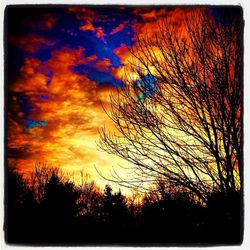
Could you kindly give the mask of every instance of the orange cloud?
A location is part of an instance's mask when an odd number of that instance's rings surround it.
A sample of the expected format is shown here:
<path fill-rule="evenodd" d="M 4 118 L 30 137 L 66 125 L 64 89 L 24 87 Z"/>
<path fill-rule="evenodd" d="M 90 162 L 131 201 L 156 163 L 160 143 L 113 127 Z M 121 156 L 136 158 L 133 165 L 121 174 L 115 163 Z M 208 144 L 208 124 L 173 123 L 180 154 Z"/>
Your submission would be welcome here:
<path fill-rule="evenodd" d="M 96 37 L 102 40 L 104 39 L 105 34 L 102 28 L 103 27 L 97 27 L 95 31 L 96 35 Z"/>
<path fill-rule="evenodd" d="M 169 28 L 169 26 L 173 25 L 176 33 L 177 31 L 180 35 L 185 32 L 185 28 L 186 22 L 189 18 L 194 19 L 194 15 L 203 8 L 190 7 L 184 8 L 185 7 L 171 9 L 165 8 L 153 9 L 155 8 L 148 8 L 134 8 L 134 14 L 142 18 L 142 22 L 134 22 L 132 26 L 135 32 L 139 36 L 149 37 L 153 38 L 155 34 L 160 34 L 164 28 Z M 133 39 L 136 40 L 136 37 Z"/>
<path fill-rule="evenodd" d="M 135 8 L 133 12 L 137 16 L 141 18 L 141 20 L 133 21 L 132 23 L 132 27 L 135 33 L 133 40 L 135 44 L 129 49 L 124 43 L 118 48 L 113 51 L 119 58 L 122 66 L 112 69 L 112 75 L 121 80 L 124 74 L 124 70 L 130 70 L 129 66 L 131 63 L 140 65 L 140 62 L 132 55 L 130 50 L 131 49 L 136 53 L 146 60 L 145 55 L 141 50 L 140 45 L 138 42 L 138 38 L 150 38 L 151 43 L 156 36 L 161 37 L 163 31 L 166 26 L 166 19 L 169 26 L 173 25 L 175 29 L 179 36 L 186 36 L 186 32 L 185 28 L 186 21 L 190 18 L 194 18 L 193 8 L 176 8 L 172 9 L 162 8 L 153 8 L 144 7 L 140 8 Z M 153 53 L 161 55 L 160 49 L 156 46 Z M 133 76 L 136 77 L 136 74 Z M 133 74 L 131 71 L 131 75 Z"/>
<path fill-rule="evenodd" d="M 45 75 L 40 72 L 38 72 L 38 69 L 41 65 L 41 61 L 36 58 L 32 57 L 26 57 L 25 60 L 24 64 L 21 68 L 20 71 L 20 75 L 15 82 L 16 83 L 12 83 L 10 87 L 11 91 L 16 92 L 23 92 L 28 93 L 36 91 L 37 92 L 41 92 L 45 90 L 46 90 L 46 83 L 48 79 Z"/>
<path fill-rule="evenodd" d="M 143 22 L 147 22 L 156 21 L 156 20 L 165 16 L 167 16 L 166 15 L 168 11 L 166 8 L 158 8 L 158 9 L 143 7 L 145 8 L 135 8 L 134 10 L 134 14 L 141 17 L 143 21 Z"/>
<path fill-rule="evenodd" d="M 128 66 L 133 56 L 132 56 L 131 52 L 130 52 L 128 47 L 124 44 L 121 45 L 121 46 L 114 50 L 114 53 L 119 57 L 121 64 L 122 65 L 117 68 L 112 68 L 111 71 L 111 75 L 117 79 L 122 80 L 122 79 L 124 75 L 124 71 L 126 67 L 127 66 Z"/>
<path fill-rule="evenodd" d="M 101 15 L 96 13 L 93 9 L 87 8 L 76 8 L 72 7 L 67 10 L 75 14 L 78 20 L 86 22 L 85 23 L 85 24 L 80 26 L 80 28 L 79 29 L 83 31 L 91 31 L 95 33 L 96 37 L 102 40 L 104 40 L 105 34 L 101 26 L 99 26 L 95 27 L 93 24 L 94 21 L 100 20 L 104 21 L 105 19 L 105 17 Z"/>
<path fill-rule="evenodd" d="M 87 21 L 85 25 L 80 26 L 80 30 L 85 31 L 93 31 L 95 33 L 96 37 L 102 40 L 104 39 L 105 34 L 102 28 L 103 27 L 97 27 L 95 28 L 92 23 L 88 20 Z"/>
<path fill-rule="evenodd" d="M 87 30 L 94 31 L 95 31 L 95 29 L 93 25 L 90 21 L 87 21 L 85 25 L 80 26 L 80 30 L 85 31 L 89 31 Z"/>
<path fill-rule="evenodd" d="M 96 62 L 96 64 L 95 64 L 98 70 L 106 72 L 110 70 L 109 69 L 111 65 L 110 59 L 106 58 L 103 58 L 105 59 Z"/>
<path fill-rule="evenodd" d="M 108 109 L 110 93 L 116 90 L 110 86 L 99 86 L 96 82 L 92 81 L 85 75 L 77 75 L 71 69 L 71 67 L 85 62 L 95 60 L 97 56 L 85 57 L 83 48 L 77 49 L 73 49 L 63 48 L 52 53 L 51 59 L 46 62 L 42 62 L 32 57 L 26 58 L 18 79 L 10 85 L 10 89 L 11 93 L 21 93 L 28 97 L 34 107 L 35 111 L 28 118 L 38 120 L 42 120 L 46 122 L 46 126 L 37 126 L 32 129 L 26 128 L 23 124 L 23 114 L 15 96 L 13 94 L 12 109 L 17 111 L 9 113 L 8 122 L 8 131 L 9 165 L 15 165 L 25 173 L 29 173 L 33 169 L 35 162 L 41 162 L 45 161 L 54 166 L 59 167 L 65 171 L 78 171 L 83 170 L 88 173 L 95 179 L 97 174 L 94 169 L 94 165 L 102 169 L 103 173 L 107 173 L 114 164 L 123 163 L 118 157 L 111 157 L 103 152 L 97 151 L 96 144 L 99 138 L 98 129 L 101 125 L 105 125 L 114 130 L 114 126 L 103 110 L 101 103 Z M 47 69 L 53 72 L 50 83 L 47 87 L 46 83 L 49 77 L 44 75 L 40 70 Z M 108 67 L 110 61 L 104 60 L 97 63 L 98 67 Z M 41 93 L 48 96 L 48 100 L 44 100 L 38 97 Z M 105 183 L 96 179 L 100 185 L 104 185 Z"/>
<path fill-rule="evenodd" d="M 91 55 L 93 56 L 88 57 L 85 59 L 86 63 L 89 63 L 97 60 L 99 58 L 95 55 Z"/>
<path fill-rule="evenodd" d="M 48 46 L 53 44 L 46 39 L 38 35 L 34 34 L 32 34 L 22 37 L 13 37 L 13 36 L 9 38 L 10 42 L 11 43 L 20 48 L 28 52 L 33 53 L 39 50 L 43 45 Z"/>
<path fill-rule="evenodd" d="M 112 35 L 116 33 L 117 33 L 123 29 L 124 29 L 124 28 L 127 23 L 122 23 L 119 25 L 110 32 L 110 35 Z"/>
<path fill-rule="evenodd" d="M 120 59 L 123 64 L 126 60 L 127 62 L 127 58 L 131 53 L 129 51 L 128 47 L 124 44 L 121 45 L 121 46 L 114 50 L 114 52 Z"/>

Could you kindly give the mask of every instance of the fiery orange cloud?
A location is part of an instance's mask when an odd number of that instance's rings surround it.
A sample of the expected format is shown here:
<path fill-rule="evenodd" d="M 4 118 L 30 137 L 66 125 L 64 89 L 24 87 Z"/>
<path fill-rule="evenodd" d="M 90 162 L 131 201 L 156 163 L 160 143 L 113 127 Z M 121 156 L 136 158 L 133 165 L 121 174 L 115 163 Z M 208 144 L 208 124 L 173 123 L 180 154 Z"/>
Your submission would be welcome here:
<path fill-rule="evenodd" d="M 82 25 L 80 28 L 80 30 L 85 31 L 89 31 L 87 30 L 94 31 L 95 31 L 95 29 L 93 25 L 90 20 L 87 20 L 85 25 Z"/>
<path fill-rule="evenodd" d="M 133 28 L 139 36 L 141 35 L 145 35 L 150 36 L 153 34 L 158 32 L 158 30 L 159 24 L 163 24 L 166 19 L 168 19 L 175 27 L 175 29 L 179 29 L 185 26 L 185 20 L 192 11 L 192 8 L 175 8 L 171 10 L 169 9 L 161 9 L 163 8 L 158 9 L 138 8 L 137 7 L 134 11 L 135 15 L 139 16 L 142 18 L 142 22 L 136 22 L 133 24 Z"/>
<path fill-rule="evenodd" d="M 91 31 L 95 33 L 96 37 L 102 40 L 104 39 L 105 35 L 105 34 L 101 26 L 95 27 L 94 28 L 93 22 L 99 19 L 102 20 L 104 17 L 95 13 L 95 11 L 87 8 L 69 8 L 68 10 L 73 13 L 75 13 L 76 16 L 78 20 L 84 20 L 85 22 L 85 24 L 80 26 L 79 29 L 83 31 Z"/>
<path fill-rule="evenodd" d="M 140 8 L 135 8 L 134 10 L 134 14 L 141 17 L 145 23 L 146 20 L 146 22 L 157 21 L 158 19 L 163 17 L 166 16 L 167 12 L 167 9 L 163 8 L 165 9 L 160 8 L 158 9 Z"/>
<path fill-rule="evenodd" d="M 98 70 L 103 71 L 108 71 L 111 65 L 110 59 L 106 58 L 103 58 L 105 59 L 96 62 L 96 66 Z"/>
<path fill-rule="evenodd" d="M 113 76 L 117 79 L 122 79 L 124 74 L 124 71 L 125 67 L 129 64 L 129 60 L 133 57 L 132 56 L 128 48 L 125 44 L 122 44 L 121 46 L 114 50 L 114 53 L 119 57 L 121 64 L 122 65 L 117 68 L 112 68 L 111 72 L 112 76 Z"/>
<path fill-rule="evenodd" d="M 41 65 L 41 61 L 36 58 L 32 57 L 27 57 L 25 60 L 25 64 L 21 67 L 20 72 L 20 76 L 16 81 L 16 82 L 12 84 L 10 88 L 14 92 L 19 92 L 32 93 L 36 91 L 45 91 L 46 89 L 46 85 L 47 77 L 43 74 L 41 72 L 37 72 L 38 67 Z"/>
<path fill-rule="evenodd" d="M 93 55 L 86 58 L 86 63 L 92 62 L 97 60 L 98 57 L 95 55 Z"/>
<path fill-rule="evenodd" d="M 124 44 L 122 44 L 119 48 L 115 49 L 114 53 L 119 57 L 123 64 L 126 60 L 127 62 L 127 58 L 131 53 L 129 51 L 128 47 Z"/>
<path fill-rule="evenodd" d="M 102 28 L 103 27 L 97 27 L 95 28 L 91 22 L 87 21 L 88 22 L 84 25 L 80 26 L 80 30 L 85 31 L 93 31 L 96 35 L 97 38 L 102 39 L 104 38 L 105 34 Z"/>
<path fill-rule="evenodd" d="M 103 40 L 103 39 L 105 35 L 104 31 L 103 31 L 102 27 L 97 27 L 95 33 L 96 33 L 96 37 Z"/>
<path fill-rule="evenodd" d="M 133 29 L 138 36 L 134 37 L 135 43 L 131 48 L 124 44 L 114 50 L 114 52 L 119 58 L 122 65 L 117 68 L 111 68 L 111 75 L 117 79 L 123 79 L 124 75 L 129 73 L 131 78 L 131 79 L 138 80 L 138 75 L 131 71 L 131 64 L 139 66 L 140 64 L 139 60 L 136 60 L 134 56 L 130 52 L 134 52 L 144 60 L 144 62 L 147 61 L 146 55 L 141 51 L 140 45 L 137 39 L 141 37 L 143 38 L 150 37 L 151 42 L 156 36 L 161 37 L 162 33 L 162 29 L 167 22 L 171 27 L 173 24 L 178 37 L 188 39 L 185 41 L 189 42 L 189 37 L 186 32 L 186 23 L 189 20 L 193 20 L 193 18 L 199 18 L 200 13 L 198 10 L 202 10 L 205 11 L 205 9 L 199 9 L 195 12 L 190 8 L 188 9 L 175 9 L 171 10 L 163 9 L 152 10 L 147 8 L 142 8 L 134 10 L 135 14 L 141 17 L 143 21 L 141 22 L 133 22 Z M 159 60 L 163 59 L 164 60 L 161 52 L 156 45 L 154 49 L 154 54 L 157 55 Z M 151 73 L 156 73 L 154 67 L 149 66 L 150 70 L 152 70 Z M 196 17 L 193 16 L 196 15 Z"/>
<path fill-rule="evenodd" d="M 167 19 L 169 25 L 173 25 L 175 29 L 175 32 L 178 32 L 178 36 L 186 36 L 185 22 L 189 18 L 193 18 L 190 15 L 191 12 L 193 16 L 192 8 L 182 8 L 166 9 L 158 8 L 160 9 L 142 8 L 134 8 L 134 14 L 140 17 L 143 20 L 139 22 L 133 22 L 132 25 L 135 35 L 132 39 L 136 42 L 131 49 L 142 56 L 144 55 L 140 53 L 140 46 L 138 43 L 138 38 L 143 37 L 143 38 L 150 37 L 151 41 L 155 36 L 161 37 L 162 29 Z M 128 70 L 128 67 L 131 62 L 139 64 L 132 55 L 130 50 L 124 43 L 118 48 L 113 51 L 119 58 L 122 66 L 112 69 L 112 75 L 118 79 L 121 79 L 124 74 L 124 69 Z M 155 49 L 154 54 L 160 53 L 156 47 Z"/>
<path fill-rule="evenodd" d="M 86 24 L 81 26 L 80 25 L 80 30 L 85 31 L 93 31 L 96 35 L 97 38 L 102 39 L 104 38 L 105 34 L 102 28 L 103 27 L 97 27 L 95 28 L 92 23 L 88 20 L 87 20 Z"/>
<path fill-rule="evenodd" d="M 123 29 L 124 29 L 124 28 L 127 23 L 127 22 L 123 23 L 122 23 L 115 28 L 110 32 L 110 35 L 112 35 L 116 33 L 117 33 Z"/>
<path fill-rule="evenodd" d="M 77 75 L 71 70 L 71 66 L 96 59 L 96 56 L 88 57 L 84 57 L 82 48 L 76 50 L 64 48 L 52 53 L 52 58 L 46 62 L 42 62 L 34 58 L 26 58 L 25 63 L 21 69 L 20 76 L 10 87 L 12 92 L 16 93 L 21 91 L 34 103 L 34 108 L 38 112 L 32 112 L 31 119 L 46 121 L 46 127 L 38 126 L 29 130 L 23 126 L 23 115 L 15 99 L 11 100 L 16 111 L 15 116 L 9 116 L 8 122 L 9 132 L 8 136 L 9 158 L 9 164 L 17 166 L 24 174 L 31 172 L 36 162 L 47 162 L 53 166 L 58 167 L 64 171 L 78 171 L 82 170 L 91 175 L 93 179 L 97 178 L 97 174 L 94 167 L 101 168 L 103 173 L 108 173 L 112 165 L 118 164 L 123 162 L 119 158 L 115 157 L 110 158 L 107 154 L 96 150 L 96 143 L 99 139 L 98 130 L 100 124 L 104 124 L 112 129 L 113 125 L 106 115 L 100 103 L 101 101 L 107 108 L 108 106 L 110 92 L 115 91 L 113 87 L 105 86 L 100 87 L 96 82 L 89 80 L 86 75 Z M 53 76 L 49 85 L 45 85 L 48 79 L 41 71 L 46 68 L 53 72 Z M 41 93 L 48 96 L 48 100 L 43 100 L 38 97 L 37 93 Z M 108 60 L 99 62 L 99 67 L 110 65 Z M 10 156 L 18 154 L 19 159 Z M 105 181 L 98 180 L 98 183 L 105 184 Z"/>
<path fill-rule="evenodd" d="M 28 52 L 33 53 L 37 51 L 44 45 L 49 46 L 53 44 L 54 43 L 50 42 L 46 39 L 38 35 L 34 34 L 32 34 L 22 37 L 10 37 L 10 43 Z"/>

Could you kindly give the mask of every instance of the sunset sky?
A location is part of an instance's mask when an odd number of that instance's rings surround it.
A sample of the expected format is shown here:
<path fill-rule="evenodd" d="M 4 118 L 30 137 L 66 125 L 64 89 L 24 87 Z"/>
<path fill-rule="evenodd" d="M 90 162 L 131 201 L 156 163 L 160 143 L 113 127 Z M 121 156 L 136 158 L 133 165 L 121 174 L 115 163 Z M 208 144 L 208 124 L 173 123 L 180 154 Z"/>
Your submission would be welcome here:
<path fill-rule="evenodd" d="M 10 167 L 16 166 L 22 173 L 26 174 L 33 170 L 34 164 L 38 162 L 47 162 L 48 165 L 60 168 L 64 171 L 76 172 L 82 170 L 102 186 L 106 181 L 101 180 L 96 172 L 95 167 L 107 177 L 113 166 L 122 165 L 126 166 L 126 162 L 117 157 L 97 150 L 96 142 L 99 140 L 98 129 L 104 125 L 112 131 L 114 126 L 103 110 L 101 103 L 108 109 L 110 93 L 123 86 L 122 79 L 124 68 L 129 62 L 131 56 L 126 46 L 137 47 L 136 39 L 138 35 L 153 35 L 156 25 L 162 18 L 169 17 L 177 28 L 181 28 L 190 9 L 180 8 L 142 8 L 114 7 L 104 8 L 62 7 L 47 8 L 41 7 L 9 8 L 6 13 L 7 73 L 6 78 L 8 118 L 8 163 Z M 220 10 L 216 9 L 212 11 L 214 15 Z"/>

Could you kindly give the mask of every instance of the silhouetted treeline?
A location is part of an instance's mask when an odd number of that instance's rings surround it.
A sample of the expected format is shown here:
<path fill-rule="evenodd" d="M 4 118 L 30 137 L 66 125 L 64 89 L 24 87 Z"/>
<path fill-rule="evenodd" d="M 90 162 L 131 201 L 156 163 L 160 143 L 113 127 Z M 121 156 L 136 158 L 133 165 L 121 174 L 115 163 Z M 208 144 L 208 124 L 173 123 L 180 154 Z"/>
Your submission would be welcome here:
<path fill-rule="evenodd" d="M 6 180 L 5 221 L 6 239 L 7 243 L 20 244 L 92 244 L 96 245 L 107 244 L 141 245 L 146 244 L 193 244 L 197 243 L 220 244 L 238 244 L 242 241 L 241 222 L 242 209 L 239 192 L 226 195 L 215 192 L 211 194 L 207 204 L 202 204 L 192 197 L 185 191 L 166 192 L 162 190 L 157 194 L 150 192 L 146 194 L 140 203 L 134 201 L 130 198 L 126 197 L 120 192 L 113 192 L 111 187 L 107 185 L 102 192 L 93 182 L 87 182 L 78 187 L 68 180 L 61 177 L 56 169 L 36 169 L 32 176 L 31 182 L 27 182 L 16 170 L 8 170 Z"/>

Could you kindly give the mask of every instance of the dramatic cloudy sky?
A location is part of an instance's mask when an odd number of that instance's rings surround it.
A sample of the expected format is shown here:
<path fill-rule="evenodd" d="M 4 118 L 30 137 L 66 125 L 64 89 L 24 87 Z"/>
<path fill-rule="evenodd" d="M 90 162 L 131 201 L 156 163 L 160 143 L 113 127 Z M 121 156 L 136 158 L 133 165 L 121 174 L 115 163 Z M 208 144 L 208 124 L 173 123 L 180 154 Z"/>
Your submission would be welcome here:
<path fill-rule="evenodd" d="M 122 85 L 121 80 L 124 66 L 128 63 L 130 56 L 126 46 L 136 47 L 136 35 L 151 34 L 155 31 L 156 23 L 166 16 L 170 17 L 177 27 L 182 27 L 185 16 L 191 10 L 182 8 L 127 8 L 122 7 L 104 8 L 86 8 L 80 7 L 45 8 L 40 6 L 29 8 L 9 8 L 6 13 L 7 72 L 6 76 L 8 128 L 8 160 L 9 166 L 15 166 L 25 174 L 29 173 L 36 162 L 45 162 L 66 171 L 74 171 L 83 170 L 99 182 L 94 166 L 107 175 L 112 167 L 121 164 L 126 165 L 127 163 L 104 152 L 98 151 L 96 145 L 98 138 L 98 128 L 104 125 L 113 130 L 113 124 L 104 112 L 101 103 L 108 108 L 110 94 Z"/>

